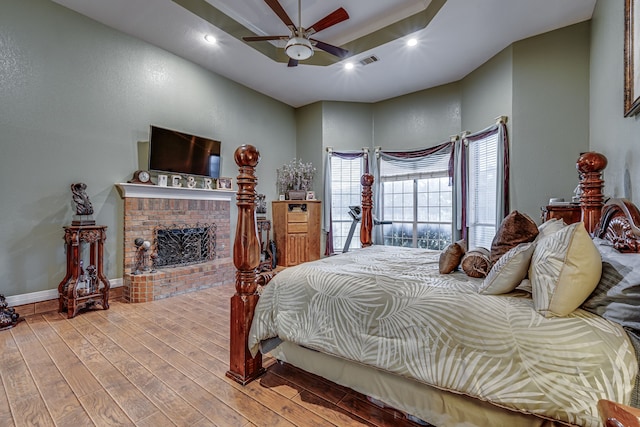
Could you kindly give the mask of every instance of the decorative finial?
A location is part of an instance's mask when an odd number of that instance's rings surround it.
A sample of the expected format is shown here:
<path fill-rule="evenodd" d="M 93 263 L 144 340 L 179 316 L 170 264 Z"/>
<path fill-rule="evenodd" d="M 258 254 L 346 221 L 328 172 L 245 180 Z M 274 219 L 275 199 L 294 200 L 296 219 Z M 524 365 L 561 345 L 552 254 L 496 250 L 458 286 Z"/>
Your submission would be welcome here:
<path fill-rule="evenodd" d="M 237 165 L 241 167 L 248 166 L 255 167 L 258 163 L 260 159 L 260 154 L 256 148 L 252 145 L 243 144 L 236 149 L 234 156 Z"/>
<path fill-rule="evenodd" d="M 598 172 L 604 170 L 606 167 L 608 162 L 606 157 L 602 154 L 595 152 L 587 152 L 581 154 L 577 161 L 576 166 L 579 172 L 582 173 Z"/>

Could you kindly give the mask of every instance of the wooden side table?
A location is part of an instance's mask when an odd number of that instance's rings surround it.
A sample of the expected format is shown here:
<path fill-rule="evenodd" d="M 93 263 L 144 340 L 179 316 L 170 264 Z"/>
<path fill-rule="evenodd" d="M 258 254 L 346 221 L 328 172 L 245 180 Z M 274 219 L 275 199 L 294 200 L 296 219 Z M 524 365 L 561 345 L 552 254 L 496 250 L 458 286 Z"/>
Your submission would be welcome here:
<path fill-rule="evenodd" d="M 108 300 L 109 296 L 110 284 L 103 272 L 103 244 L 106 239 L 106 226 L 92 225 L 73 225 L 64 227 L 65 232 L 64 236 L 66 256 L 66 275 L 58 286 L 59 298 L 59 312 L 67 312 L 68 319 L 74 317 L 81 309 L 90 308 L 99 305 L 105 310 L 109 308 Z M 86 267 L 82 258 L 84 244 L 89 246 L 89 261 Z"/>
<path fill-rule="evenodd" d="M 558 219 L 562 219 L 567 225 L 581 221 L 581 209 L 579 204 L 572 204 L 558 205 L 549 205 L 541 207 L 541 218 L 543 223 L 553 218 Z"/>

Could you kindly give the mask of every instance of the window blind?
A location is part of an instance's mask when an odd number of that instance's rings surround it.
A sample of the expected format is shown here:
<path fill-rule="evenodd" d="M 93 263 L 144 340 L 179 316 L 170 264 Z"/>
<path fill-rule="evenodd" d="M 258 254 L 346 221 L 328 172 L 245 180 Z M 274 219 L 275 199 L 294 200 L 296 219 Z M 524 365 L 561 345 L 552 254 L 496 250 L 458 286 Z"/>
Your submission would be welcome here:
<path fill-rule="evenodd" d="M 334 250 L 341 251 L 345 243 L 353 220 L 349 213 L 349 206 L 359 206 L 361 203 L 361 187 L 360 180 L 363 172 L 362 168 L 363 158 L 342 158 L 334 155 L 331 159 L 331 211 L 333 244 Z M 355 249 L 360 247 L 360 227 L 356 227 L 351 243 L 350 248 Z"/>
<path fill-rule="evenodd" d="M 498 133 L 497 131 L 469 142 L 468 149 L 468 163 L 469 167 L 468 180 L 468 208 L 469 248 L 484 247 L 489 249 L 496 231 L 496 214 L 498 179 Z"/>

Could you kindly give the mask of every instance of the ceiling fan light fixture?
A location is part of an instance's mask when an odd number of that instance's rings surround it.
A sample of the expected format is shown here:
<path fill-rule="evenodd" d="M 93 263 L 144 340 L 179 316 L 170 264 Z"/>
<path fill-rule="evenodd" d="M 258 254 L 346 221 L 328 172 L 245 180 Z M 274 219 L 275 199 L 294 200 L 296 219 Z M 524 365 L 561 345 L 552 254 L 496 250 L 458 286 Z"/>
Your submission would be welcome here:
<path fill-rule="evenodd" d="M 312 44 L 307 38 L 301 37 L 292 37 L 287 43 L 285 47 L 285 51 L 288 57 L 297 60 L 305 60 L 311 57 L 314 53 Z"/>

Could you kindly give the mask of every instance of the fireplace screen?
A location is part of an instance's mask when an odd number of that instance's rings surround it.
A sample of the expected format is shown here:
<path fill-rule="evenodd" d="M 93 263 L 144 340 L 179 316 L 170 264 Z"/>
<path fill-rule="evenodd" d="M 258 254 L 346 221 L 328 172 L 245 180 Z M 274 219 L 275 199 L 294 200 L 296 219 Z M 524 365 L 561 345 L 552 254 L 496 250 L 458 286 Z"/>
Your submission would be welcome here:
<path fill-rule="evenodd" d="M 154 261 L 155 267 L 171 267 L 199 263 L 211 260 L 215 258 L 215 250 L 216 238 L 215 234 L 216 228 L 216 224 L 208 224 L 204 225 L 196 224 L 196 225 L 161 227 L 156 228 L 155 233 L 155 248 L 156 257 Z"/>

